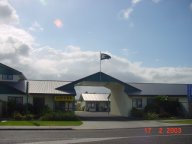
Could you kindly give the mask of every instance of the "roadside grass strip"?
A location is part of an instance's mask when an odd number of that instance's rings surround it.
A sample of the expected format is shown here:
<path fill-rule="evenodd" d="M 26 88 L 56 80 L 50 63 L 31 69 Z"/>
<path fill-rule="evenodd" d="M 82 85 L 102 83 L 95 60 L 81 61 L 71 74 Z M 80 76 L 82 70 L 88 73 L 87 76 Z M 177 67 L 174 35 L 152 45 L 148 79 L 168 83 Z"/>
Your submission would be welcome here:
<path fill-rule="evenodd" d="M 0 124 L 0 126 L 79 126 L 83 123 L 80 121 L 1 121 Z"/>

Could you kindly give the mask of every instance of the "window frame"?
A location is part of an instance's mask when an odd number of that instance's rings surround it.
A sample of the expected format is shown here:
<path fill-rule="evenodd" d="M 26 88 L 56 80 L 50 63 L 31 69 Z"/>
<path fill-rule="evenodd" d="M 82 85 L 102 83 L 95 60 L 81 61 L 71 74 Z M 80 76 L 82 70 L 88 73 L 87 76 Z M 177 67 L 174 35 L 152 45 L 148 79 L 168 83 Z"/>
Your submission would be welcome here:
<path fill-rule="evenodd" d="M 142 98 L 132 98 L 132 108 L 138 108 L 139 109 L 143 108 L 143 102 Z M 134 105 L 134 103 L 135 103 L 135 104 Z"/>
<path fill-rule="evenodd" d="M 23 97 L 20 97 L 8 96 L 8 102 L 14 102 L 16 104 L 23 104 Z"/>
<path fill-rule="evenodd" d="M 3 74 L 2 76 L 2 80 L 13 80 L 13 75 L 11 74 Z"/>

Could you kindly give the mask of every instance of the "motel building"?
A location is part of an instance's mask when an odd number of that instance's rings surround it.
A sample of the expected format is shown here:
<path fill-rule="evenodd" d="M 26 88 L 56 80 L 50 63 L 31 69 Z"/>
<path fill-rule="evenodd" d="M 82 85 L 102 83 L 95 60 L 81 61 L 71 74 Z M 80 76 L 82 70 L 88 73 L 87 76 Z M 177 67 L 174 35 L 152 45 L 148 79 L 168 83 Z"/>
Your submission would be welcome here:
<path fill-rule="evenodd" d="M 23 73 L 4 64 L 0 63 L 0 117 L 6 112 L 7 108 L 7 102 L 11 101 L 17 104 L 24 104 L 29 103 L 36 107 L 40 109 L 42 106 L 47 105 L 51 110 L 71 111 L 75 111 L 75 97 L 76 95 L 75 86 L 86 86 L 103 87 L 107 88 L 111 91 L 110 96 L 110 114 L 118 116 L 123 116 L 127 117 L 130 116 L 130 112 L 133 107 L 140 109 L 143 109 L 147 104 L 152 102 L 153 98 L 156 96 L 166 96 L 173 100 L 180 102 L 182 106 L 185 113 L 189 113 L 189 107 L 191 99 L 191 90 L 188 89 L 189 84 L 178 84 L 156 83 L 126 83 L 102 72 L 98 72 L 94 74 L 88 76 L 71 82 L 67 81 L 60 81 L 38 80 L 29 80 L 25 77 Z M 89 99 L 87 94 L 85 99 L 91 101 L 91 96 Z"/>

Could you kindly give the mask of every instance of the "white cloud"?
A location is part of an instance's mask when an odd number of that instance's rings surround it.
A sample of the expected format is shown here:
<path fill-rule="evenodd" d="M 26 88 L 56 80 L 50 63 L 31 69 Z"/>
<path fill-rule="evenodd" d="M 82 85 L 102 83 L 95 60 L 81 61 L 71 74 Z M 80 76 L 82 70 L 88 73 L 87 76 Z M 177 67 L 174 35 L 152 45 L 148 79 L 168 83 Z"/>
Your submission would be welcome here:
<path fill-rule="evenodd" d="M 134 10 L 135 7 L 141 2 L 143 1 L 141 0 L 132 0 L 131 2 L 131 6 L 126 9 L 123 9 L 121 12 L 121 17 L 123 17 L 125 19 L 129 19 Z"/>
<path fill-rule="evenodd" d="M 99 71 L 99 52 L 89 51 L 82 51 L 79 46 L 69 45 L 62 49 L 56 49 L 49 46 L 39 47 L 34 47 L 35 43 L 33 36 L 26 31 L 20 28 L 16 27 L 12 25 L 4 24 L 0 24 L 0 62 L 8 65 L 21 71 L 25 74 L 28 79 L 41 79 L 64 80 L 75 80 L 88 75 L 95 73 Z M 141 62 L 132 62 L 127 59 L 109 53 L 113 59 L 102 61 L 102 71 L 107 73 L 125 82 L 157 82 L 180 83 L 192 83 L 192 68 L 186 67 L 163 67 L 157 68 L 143 67 Z M 126 51 L 128 49 L 123 49 Z M 6 21 L 6 19 L 3 20 Z"/>
<path fill-rule="evenodd" d="M 29 28 L 29 30 L 34 32 L 37 31 L 43 31 L 44 29 L 36 20 Z"/>
<path fill-rule="evenodd" d="M 35 42 L 33 38 L 30 34 L 23 30 L 12 26 L 4 25 L 0 25 L 0 61 L 17 69 L 21 71 L 30 79 L 41 79 L 64 80 L 75 80 L 82 77 L 99 71 L 99 52 L 89 51 L 83 51 L 77 46 L 70 45 L 63 49 L 55 49 L 48 46 L 36 48 L 33 46 Z M 180 83 L 192 83 L 192 68 L 182 67 L 166 67 L 154 68 L 142 67 L 142 62 L 132 62 L 127 59 L 119 57 L 115 55 L 109 53 L 113 58 L 107 61 L 102 61 L 102 71 L 105 72 L 126 82 L 157 82 Z M 122 49 L 126 51 L 128 49 Z"/>
<path fill-rule="evenodd" d="M 142 0 L 132 0 L 132 2 L 131 3 L 135 5 L 136 4 L 140 3 Z"/>
<path fill-rule="evenodd" d="M 132 13 L 134 9 L 132 8 L 128 8 L 122 11 L 123 15 L 124 20 L 125 19 L 129 19 L 131 14 L 132 14 Z"/>
<path fill-rule="evenodd" d="M 0 0 L 0 24 L 15 24 L 19 23 L 19 17 L 16 12 L 14 8 L 11 6 L 7 0 Z"/>
<path fill-rule="evenodd" d="M 65 80 L 75 80 L 84 76 L 86 76 L 99 71 L 99 52 L 89 51 L 81 51 L 80 47 L 71 45 L 61 50 L 55 49 L 48 46 L 38 48 L 34 48 L 32 43 L 33 39 L 26 40 L 21 42 L 21 40 L 24 35 L 6 35 L 2 39 L 2 34 L 0 30 L 0 40 L 1 45 L 8 45 L 5 47 L 0 46 L 0 61 L 13 67 L 21 71 L 30 79 L 42 79 Z M 188 68 L 178 67 L 179 68 L 169 67 L 154 68 L 142 67 L 142 62 L 132 62 L 127 59 L 119 57 L 110 53 L 109 54 L 113 57 L 110 60 L 102 61 L 102 71 L 105 72 L 126 82 L 158 82 L 181 83 L 192 83 L 192 68 Z M 21 29 L 15 28 L 15 31 L 23 31 L 27 37 L 29 37 L 27 33 Z"/>
<path fill-rule="evenodd" d="M 30 45 L 35 42 L 34 41 L 33 35 L 32 37 L 29 33 L 22 29 L 17 28 L 11 25 L 9 25 L 1 24 L 0 27 L 0 38 L 2 39 L 6 39 L 10 37 L 14 39 L 16 39 L 21 42 L 24 43 L 30 44 Z"/>

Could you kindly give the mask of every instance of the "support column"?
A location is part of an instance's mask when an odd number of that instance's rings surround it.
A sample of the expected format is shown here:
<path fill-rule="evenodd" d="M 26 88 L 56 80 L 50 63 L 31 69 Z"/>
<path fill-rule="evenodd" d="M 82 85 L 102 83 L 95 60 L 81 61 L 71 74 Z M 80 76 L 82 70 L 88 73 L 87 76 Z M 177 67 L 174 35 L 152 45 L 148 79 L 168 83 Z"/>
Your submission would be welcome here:
<path fill-rule="evenodd" d="M 130 98 L 128 96 L 124 91 L 124 86 L 119 84 L 114 84 L 116 85 L 112 84 L 108 87 L 111 91 L 111 98 L 110 96 L 111 104 L 111 108 L 110 106 L 111 110 L 110 113 L 111 115 L 122 116 L 128 117 L 132 106 L 132 102 Z"/>

